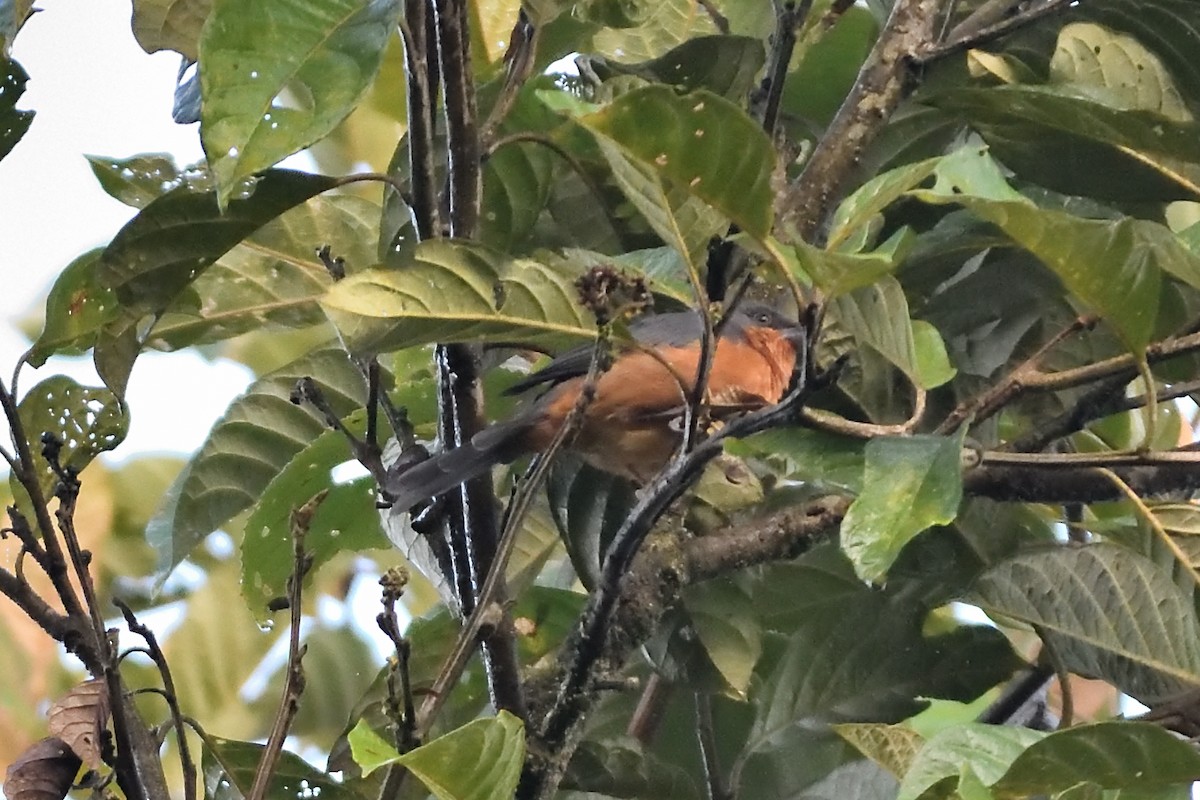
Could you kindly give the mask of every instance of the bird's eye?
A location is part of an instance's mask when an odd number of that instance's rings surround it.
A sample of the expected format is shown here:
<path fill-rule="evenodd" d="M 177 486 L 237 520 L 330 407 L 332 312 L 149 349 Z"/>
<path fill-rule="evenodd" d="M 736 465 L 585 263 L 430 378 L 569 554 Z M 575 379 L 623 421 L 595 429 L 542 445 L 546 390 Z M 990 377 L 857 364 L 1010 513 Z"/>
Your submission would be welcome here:
<path fill-rule="evenodd" d="M 761 312 L 757 315 L 757 321 L 762 324 L 766 325 L 770 324 L 771 320 L 771 315 L 765 311 Z"/>

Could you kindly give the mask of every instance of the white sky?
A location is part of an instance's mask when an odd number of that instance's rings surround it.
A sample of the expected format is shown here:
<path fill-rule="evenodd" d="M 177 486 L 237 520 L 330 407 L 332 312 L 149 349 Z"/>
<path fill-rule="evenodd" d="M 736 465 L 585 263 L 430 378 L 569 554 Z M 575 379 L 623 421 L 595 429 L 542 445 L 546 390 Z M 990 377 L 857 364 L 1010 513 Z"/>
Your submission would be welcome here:
<path fill-rule="evenodd" d="M 135 211 L 106 195 L 93 177 L 84 154 L 125 157 L 145 152 L 170 152 L 183 164 L 202 158 L 197 127 L 176 125 L 169 116 L 179 56 L 172 53 L 144 54 L 130 31 L 130 4 L 125 0 L 47 0 L 15 39 L 12 55 L 31 76 L 17 107 L 37 112 L 31 128 L 0 165 L 0 308 L 0 373 L 7 382 L 17 358 L 29 345 L 14 326 L 43 296 L 60 270 L 86 249 L 106 243 Z M 149 450 L 191 451 L 201 443 L 209 427 L 250 378 L 249 371 L 229 361 L 210 364 L 191 353 L 143 355 L 135 367 L 127 393 L 133 417 L 129 439 L 115 452 L 118 457 Z M 20 388 L 28 389 L 42 378 L 61 371 L 84 383 L 100 385 L 89 359 L 53 359 L 35 373 L 23 371 Z"/>

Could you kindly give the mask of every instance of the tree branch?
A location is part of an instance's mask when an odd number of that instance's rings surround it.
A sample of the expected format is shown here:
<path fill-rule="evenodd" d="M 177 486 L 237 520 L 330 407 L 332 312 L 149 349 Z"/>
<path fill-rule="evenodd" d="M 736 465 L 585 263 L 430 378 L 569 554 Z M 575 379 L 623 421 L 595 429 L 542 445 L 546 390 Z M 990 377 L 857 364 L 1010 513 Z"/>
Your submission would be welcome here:
<path fill-rule="evenodd" d="M 477 232 L 481 199 L 481 153 L 474 85 L 471 80 L 467 6 L 465 0 L 436 0 L 437 39 L 441 65 L 448 139 L 450 236 L 472 238 Z M 489 475 L 482 475 L 463 484 L 449 513 L 452 559 L 458 558 L 456 582 L 464 615 L 474 613 L 478 594 L 491 569 L 500 537 L 495 498 Z M 482 407 L 477 360 L 473 351 L 464 345 L 439 345 L 436 352 L 439 377 L 439 427 L 445 445 L 462 446 L 487 423 Z M 499 624 L 491 626 L 483 641 L 483 654 L 493 704 L 524 719 L 526 715 L 511 617 L 505 611 Z M 495 592 L 501 608 L 508 596 L 501 576 Z"/>
<path fill-rule="evenodd" d="M 645 639 L 649 637 L 667 610 L 673 606 L 685 586 L 743 567 L 800 555 L 837 530 L 850 501 L 847 497 L 827 496 L 800 507 L 792 507 L 760 519 L 735 525 L 705 537 L 684 541 L 661 535 L 641 549 L 622 581 L 622 588 L 609 633 L 595 659 L 595 674 L 600 678 L 617 674 Z M 600 686 L 592 686 L 574 696 L 565 730 L 557 740 L 548 740 L 540 730 L 529 729 L 529 755 L 516 797 L 522 800 L 544 800 L 553 796 L 582 732 L 582 721 L 603 691 Z M 553 694 L 578 643 L 575 636 L 561 647 L 556 663 L 540 675 L 542 688 Z"/>
<path fill-rule="evenodd" d="M 1018 5 L 1017 0 L 990 0 L 951 31 L 948 41 L 928 48 L 917 54 L 916 62 L 923 65 L 944 57 L 971 49 L 1003 37 L 1052 14 L 1065 10 L 1079 0 L 1046 0 L 1042 4 L 1033 6 L 1022 12 L 1008 16 L 1012 9 Z"/>
<path fill-rule="evenodd" d="M 801 239 L 815 243 L 821 238 L 819 234 L 846 188 L 847 183 L 864 150 L 882 128 L 891 114 L 910 90 L 913 82 L 912 59 L 932 38 L 941 0 L 896 0 L 891 14 L 849 94 L 797 180 L 791 184 L 780 199 L 779 216 L 785 230 L 792 230 Z"/>

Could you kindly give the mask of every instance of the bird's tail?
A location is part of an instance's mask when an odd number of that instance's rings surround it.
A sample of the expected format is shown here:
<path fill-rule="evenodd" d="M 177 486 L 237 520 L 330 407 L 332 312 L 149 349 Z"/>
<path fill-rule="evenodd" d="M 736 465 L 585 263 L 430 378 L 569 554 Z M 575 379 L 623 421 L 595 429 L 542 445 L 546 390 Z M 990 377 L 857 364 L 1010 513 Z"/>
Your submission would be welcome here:
<path fill-rule="evenodd" d="M 469 442 L 460 447 L 444 451 L 389 479 L 384 489 L 393 498 L 394 508 L 408 509 L 420 502 L 442 494 L 490 469 L 493 465 L 510 462 L 525 452 L 524 439 L 533 423 L 519 418 L 494 424 L 477 433 Z"/>

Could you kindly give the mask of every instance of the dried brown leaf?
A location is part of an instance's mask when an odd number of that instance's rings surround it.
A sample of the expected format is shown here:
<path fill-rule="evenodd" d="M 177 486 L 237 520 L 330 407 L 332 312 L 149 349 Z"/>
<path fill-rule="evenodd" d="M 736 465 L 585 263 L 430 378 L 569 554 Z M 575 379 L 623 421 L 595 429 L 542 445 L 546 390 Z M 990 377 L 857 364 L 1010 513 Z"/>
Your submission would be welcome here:
<path fill-rule="evenodd" d="M 50 733 L 62 740 L 91 768 L 98 769 L 102 764 L 100 745 L 102 734 L 107 724 L 109 709 L 107 686 L 102 679 L 92 679 L 76 686 L 56 701 L 49 710 L 48 726 Z"/>
<path fill-rule="evenodd" d="M 60 800 L 66 796 L 82 762 L 66 743 L 56 737 L 47 737 L 33 744 L 8 767 L 4 784 L 4 792 L 9 800 Z"/>

